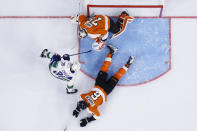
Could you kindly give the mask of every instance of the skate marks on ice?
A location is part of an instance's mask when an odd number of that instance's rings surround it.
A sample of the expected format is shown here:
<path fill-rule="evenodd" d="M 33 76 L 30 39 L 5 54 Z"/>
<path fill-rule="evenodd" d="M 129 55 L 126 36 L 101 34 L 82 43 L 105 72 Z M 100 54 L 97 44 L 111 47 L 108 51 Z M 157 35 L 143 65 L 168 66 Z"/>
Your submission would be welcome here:
<path fill-rule="evenodd" d="M 170 70 L 171 66 L 171 61 L 170 57 L 171 53 L 170 46 L 170 40 L 169 33 L 170 35 L 169 22 L 169 18 L 137 18 L 130 24 L 128 24 L 127 28 L 123 34 L 116 38 L 112 40 L 108 40 L 105 44 L 111 44 L 117 46 L 119 49 L 113 57 L 111 66 L 108 71 L 109 77 L 119 70 L 119 68 L 123 66 L 131 54 L 136 57 L 135 61 L 132 66 L 119 82 L 119 85 L 125 86 L 129 86 L 142 84 L 156 79 L 164 75 Z M 104 61 L 105 57 L 108 52 L 106 46 L 102 51 L 98 52 L 94 51 L 90 54 L 84 54 L 79 57 L 80 62 L 84 63 L 81 68 L 81 71 L 92 78 L 96 78 L 98 72 L 100 68 Z M 91 49 L 91 44 L 95 41 L 90 38 L 84 38 L 86 39 L 81 39 L 80 44 L 80 52 Z"/>

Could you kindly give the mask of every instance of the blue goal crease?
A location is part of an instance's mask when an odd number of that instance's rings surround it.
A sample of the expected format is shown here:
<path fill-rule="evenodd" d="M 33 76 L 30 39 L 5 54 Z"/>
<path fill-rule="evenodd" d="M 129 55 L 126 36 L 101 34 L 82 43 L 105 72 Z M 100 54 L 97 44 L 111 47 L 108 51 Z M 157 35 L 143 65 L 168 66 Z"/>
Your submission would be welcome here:
<path fill-rule="evenodd" d="M 119 48 L 118 49 L 117 53 L 113 56 L 111 65 L 108 71 L 108 76 L 110 77 L 118 71 L 127 61 L 130 55 L 135 56 L 135 60 L 131 67 L 119 82 L 119 84 L 126 85 L 134 85 L 146 82 L 154 79 L 158 77 L 169 70 L 170 65 L 170 52 L 169 29 L 169 19 L 165 18 L 160 18 L 156 19 L 152 18 L 136 18 L 133 22 L 128 24 L 126 29 L 124 33 L 117 37 L 111 40 L 107 40 L 106 44 L 111 44 Z M 97 75 L 103 63 L 108 52 L 108 49 L 105 47 L 101 52 L 93 51 L 90 53 L 84 54 L 80 56 L 80 61 L 85 62 L 82 65 L 81 70 L 85 72 L 89 75 L 95 78 Z M 80 40 L 80 52 L 86 51 L 92 48 L 92 44 L 94 40 L 90 38 L 85 38 Z M 116 19 L 113 20 L 116 21 Z"/>

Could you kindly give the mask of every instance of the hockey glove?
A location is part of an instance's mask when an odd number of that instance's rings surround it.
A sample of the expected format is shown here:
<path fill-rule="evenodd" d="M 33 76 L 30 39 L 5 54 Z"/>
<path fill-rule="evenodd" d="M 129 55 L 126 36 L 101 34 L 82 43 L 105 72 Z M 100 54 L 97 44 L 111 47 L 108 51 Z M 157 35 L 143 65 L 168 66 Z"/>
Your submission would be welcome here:
<path fill-rule="evenodd" d="M 73 116 L 77 118 L 79 114 L 79 111 L 75 110 L 73 112 Z"/>
<path fill-rule="evenodd" d="M 51 60 L 56 61 L 60 61 L 61 60 L 61 56 L 58 54 L 56 54 L 52 56 Z"/>
<path fill-rule="evenodd" d="M 85 119 L 81 119 L 80 121 L 80 125 L 81 127 L 85 127 L 86 126 L 88 122 L 87 118 Z"/>
<path fill-rule="evenodd" d="M 83 127 L 87 125 L 87 123 L 91 122 L 92 121 L 97 120 L 92 116 L 90 117 L 88 117 L 84 119 L 79 120 L 81 121 L 80 126 Z"/>
<path fill-rule="evenodd" d="M 104 47 L 105 45 L 105 41 L 103 41 L 99 39 L 95 40 L 96 41 L 92 44 L 92 48 L 97 51 L 101 51 Z"/>
<path fill-rule="evenodd" d="M 69 54 L 64 54 L 63 57 L 64 60 L 70 61 L 70 57 Z"/>

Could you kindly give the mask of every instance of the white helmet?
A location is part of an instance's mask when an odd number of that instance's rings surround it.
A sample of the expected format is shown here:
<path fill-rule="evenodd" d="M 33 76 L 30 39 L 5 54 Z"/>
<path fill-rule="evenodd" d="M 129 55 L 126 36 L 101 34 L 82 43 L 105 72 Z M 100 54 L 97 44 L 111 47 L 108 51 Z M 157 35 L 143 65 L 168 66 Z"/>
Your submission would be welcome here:
<path fill-rule="evenodd" d="M 71 70 L 75 71 L 76 72 L 80 70 L 80 66 L 81 66 L 79 62 L 77 61 L 76 61 L 72 63 L 71 66 Z"/>
<path fill-rule="evenodd" d="M 92 45 L 92 48 L 97 51 L 101 51 L 104 47 L 105 46 L 105 42 L 104 42 L 100 40 L 99 41 L 95 41 Z"/>

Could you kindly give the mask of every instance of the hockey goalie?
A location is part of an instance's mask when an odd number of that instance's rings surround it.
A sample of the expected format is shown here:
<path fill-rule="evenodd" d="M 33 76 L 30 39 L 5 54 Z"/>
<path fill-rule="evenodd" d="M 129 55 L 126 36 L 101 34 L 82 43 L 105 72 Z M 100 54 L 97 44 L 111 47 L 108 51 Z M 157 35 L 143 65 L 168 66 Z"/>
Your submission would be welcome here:
<path fill-rule="evenodd" d="M 56 78 L 67 82 L 67 86 L 66 91 L 67 89 L 67 94 L 72 94 L 77 93 L 78 90 L 77 89 L 73 89 L 74 84 L 74 80 L 73 78 L 80 69 L 80 63 L 78 61 L 72 62 L 70 60 L 70 56 L 67 54 L 65 54 L 61 57 L 59 54 L 55 53 L 52 52 L 47 49 L 44 49 L 41 54 L 40 57 L 42 58 L 46 58 L 50 59 L 49 66 L 49 70 L 52 75 Z"/>
<path fill-rule="evenodd" d="M 78 116 L 81 111 L 86 109 L 91 115 L 91 116 L 81 119 L 80 126 L 83 127 L 87 125 L 87 123 L 88 123 L 97 119 L 100 117 L 100 113 L 97 108 L 107 101 L 107 97 L 112 91 L 118 82 L 127 71 L 134 60 L 134 56 L 130 56 L 127 62 L 124 66 L 120 68 L 118 72 L 113 75 L 108 81 L 107 78 L 108 74 L 107 72 L 111 64 L 112 57 L 117 50 L 117 48 L 111 45 L 107 45 L 108 49 L 109 47 L 109 52 L 106 57 L 104 63 L 101 67 L 97 77 L 96 80 L 94 88 L 89 92 L 87 93 L 81 94 L 81 99 L 78 101 L 76 109 L 73 111 L 73 115 L 74 117 L 78 117 Z"/>
<path fill-rule="evenodd" d="M 79 15 L 71 17 L 71 22 L 79 24 L 79 34 L 78 34 L 80 38 L 84 38 L 87 36 L 88 36 L 96 41 L 92 44 L 92 48 L 97 51 L 100 51 L 105 45 L 105 41 L 107 40 L 109 31 L 110 32 L 114 34 L 113 35 L 111 38 L 112 39 L 120 35 L 125 31 L 127 24 L 127 23 L 131 23 L 134 19 L 133 17 L 129 16 L 129 14 L 125 11 L 123 11 L 119 17 L 116 23 L 108 16 L 104 15 L 95 15 L 91 17 L 87 17 L 84 15 Z"/>

